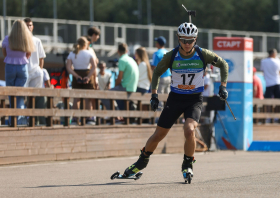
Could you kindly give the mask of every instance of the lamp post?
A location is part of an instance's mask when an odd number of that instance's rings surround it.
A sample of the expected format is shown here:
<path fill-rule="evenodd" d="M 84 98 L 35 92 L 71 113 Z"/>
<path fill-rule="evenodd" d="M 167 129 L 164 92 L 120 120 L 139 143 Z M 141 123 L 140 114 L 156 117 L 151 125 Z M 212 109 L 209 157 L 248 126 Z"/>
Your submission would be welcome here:
<path fill-rule="evenodd" d="M 272 16 L 272 19 L 276 21 L 278 20 L 279 28 L 279 35 L 280 33 L 280 16 L 279 15 L 276 15 Z M 280 52 L 280 37 L 278 37 L 278 46 Z M 279 0 L 279 1 L 280 1 L 280 0 Z"/>
<path fill-rule="evenodd" d="M 147 0 L 147 24 L 150 25 L 151 25 L 152 21 L 151 20 L 151 0 Z"/>
<path fill-rule="evenodd" d="M 22 17 L 25 17 L 25 10 L 26 4 L 26 0 L 22 0 Z"/>
<path fill-rule="evenodd" d="M 94 9 L 93 11 L 94 1 L 93 0 L 89 0 L 90 2 L 89 1 L 90 5 L 89 7 L 90 17 L 90 25 L 93 26 L 94 16 Z"/>
<path fill-rule="evenodd" d="M 280 17 L 280 0 L 278 0 L 278 19 L 279 31 L 280 34 L 280 22 L 279 17 L 280 19 L 279 15 Z"/>
<path fill-rule="evenodd" d="M 280 0 L 278 0 L 278 15 L 273 15 L 272 18 L 273 20 L 278 21 L 278 24 L 279 28 L 278 26 L 279 30 L 279 34 L 280 32 Z"/>
<path fill-rule="evenodd" d="M 53 0 L 53 15 L 54 19 L 57 19 L 57 0 Z"/>
<path fill-rule="evenodd" d="M 6 0 L 3 0 L 3 17 L 4 21 L 3 19 L 4 23 L 3 25 L 4 29 L 4 37 L 6 34 Z M 2 39 L 4 39 L 3 37 Z"/>

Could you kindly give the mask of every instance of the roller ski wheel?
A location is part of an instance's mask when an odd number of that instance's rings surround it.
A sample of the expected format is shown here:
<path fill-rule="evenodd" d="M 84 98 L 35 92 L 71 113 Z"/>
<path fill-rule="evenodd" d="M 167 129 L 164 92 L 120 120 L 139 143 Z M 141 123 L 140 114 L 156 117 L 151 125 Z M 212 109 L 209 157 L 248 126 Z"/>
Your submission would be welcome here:
<path fill-rule="evenodd" d="M 111 177 L 110 176 L 111 180 L 113 180 L 119 176 L 120 174 L 120 172 L 119 171 L 115 172 Z"/>
<path fill-rule="evenodd" d="M 142 172 L 139 172 L 135 174 L 135 179 L 133 180 L 137 180 L 140 179 L 143 174 Z"/>
<path fill-rule="evenodd" d="M 187 171 L 185 169 L 183 172 L 183 177 L 185 181 L 186 184 L 189 183 L 187 184 L 191 184 L 192 179 L 193 175 L 192 171 L 189 167 Z"/>
<path fill-rule="evenodd" d="M 116 172 L 110 177 L 112 179 L 110 180 L 119 179 L 132 179 L 136 180 L 140 179 L 143 174 L 142 172 L 139 172 L 135 174 L 128 176 L 120 174 L 120 172 L 118 171 Z"/>
<path fill-rule="evenodd" d="M 188 182 L 188 184 L 192 184 L 191 183 L 192 178 L 190 174 L 186 174 L 186 177 L 184 177 L 186 185 Z"/>

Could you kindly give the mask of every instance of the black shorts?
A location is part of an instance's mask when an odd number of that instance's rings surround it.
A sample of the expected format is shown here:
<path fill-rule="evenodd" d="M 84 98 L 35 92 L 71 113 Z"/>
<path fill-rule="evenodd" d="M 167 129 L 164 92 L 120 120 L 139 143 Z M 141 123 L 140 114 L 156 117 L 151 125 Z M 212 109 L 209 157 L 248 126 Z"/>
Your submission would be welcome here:
<path fill-rule="evenodd" d="M 203 97 L 201 93 L 197 94 L 179 94 L 172 92 L 170 92 L 165 106 L 161 114 L 157 125 L 164 128 L 168 129 L 172 127 L 176 120 L 180 117 L 183 112 L 184 114 L 184 119 L 191 118 L 197 122 L 199 122 L 200 117 L 201 115 L 201 111 L 203 103 Z"/>

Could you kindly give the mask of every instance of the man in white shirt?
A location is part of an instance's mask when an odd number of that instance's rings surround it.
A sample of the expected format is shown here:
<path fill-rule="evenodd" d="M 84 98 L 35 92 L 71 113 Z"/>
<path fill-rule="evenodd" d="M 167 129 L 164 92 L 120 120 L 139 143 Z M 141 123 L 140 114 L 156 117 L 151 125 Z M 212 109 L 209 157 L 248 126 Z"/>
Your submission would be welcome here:
<path fill-rule="evenodd" d="M 47 106 L 47 97 L 41 96 L 35 98 L 35 108 L 40 109 L 45 109 Z M 52 86 L 50 82 L 50 78 L 49 74 L 47 70 L 43 68 L 42 70 L 43 74 L 43 80 L 42 87 L 45 88 L 53 88 L 53 84 Z M 36 122 L 35 120 L 36 125 L 44 125 L 46 124 L 46 120 L 45 117 L 39 116 L 38 116 L 35 118 Z"/>
<path fill-rule="evenodd" d="M 267 53 L 269 53 L 269 57 L 262 60 L 261 62 L 261 66 L 260 70 L 263 71 L 264 76 L 266 83 L 266 87 L 265 98 L 280 98 L 280 62 L 278 58 L 277 57 L 277 51 L 276 49 L 272 49 Z"/>
<path fill-rule="evenodd" d="M 35 47 L 36 52 L 32 52 L 30 59 L 29 57 L 28 70 L 28 79 L 26 83 L 27 88 L 28 87 L 32 87 L 41 88 L 43 83 L 43 73 L 42 69 L 44 64 L 44 59 L 46 56 L 40 39 L 33 36 L 33 40 Z M 25 18 L 24 20 L 29 30 L 30 30 L 32 33 L 34 28 L 32 20 L 29 18 Z"/>

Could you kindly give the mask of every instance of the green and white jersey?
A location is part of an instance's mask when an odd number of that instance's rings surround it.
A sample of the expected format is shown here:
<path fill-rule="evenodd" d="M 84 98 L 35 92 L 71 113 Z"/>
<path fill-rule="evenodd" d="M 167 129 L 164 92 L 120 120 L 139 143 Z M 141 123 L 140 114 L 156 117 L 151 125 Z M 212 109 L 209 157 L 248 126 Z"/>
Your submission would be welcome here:
<path fill-rule="evenodd" d="M 180 53 L 178 51 L 174 59 L 171 72 L 172 74 L 171 87 L 171 91 L 176 93 L 183 94 L 191 94 L 203 92 L 204 88 L 204 65 L 197 52 L 193 53 L 195 54 L 190 58 L 186 59 L 181 57 Z"/>
<path fill-rule="evenodd" d="M 176 93 L 185 94 L 190 94 L 202 92 L 204 91 L 203 63 L 196 51 L 194 50 L 190 55 L 186 56 L 182 55 L 179 50 L 176 55 L 173 62 L 171 72 L 172 72 L 172 76 L 171 91 Z M 209 50 L 202 48 L 198 48 L 201 50 L 204 60 L 206 64 L 211 64 L 216 67 L 220 68 L 221 76 L 221 82 L 227 82 L 228 72 L 228 66 L 225 60 L 215 54 Z M 172 56 L 173 50 L 166 53 L 162 59 L 158 64 L 154 71 L 152 81 L 152 89 L 158 89 L 159 80 L 161 75 L 170 67 L 170 63 Z M 218 57 L 217 62 L 213 65 L 213 61 Z"/>

